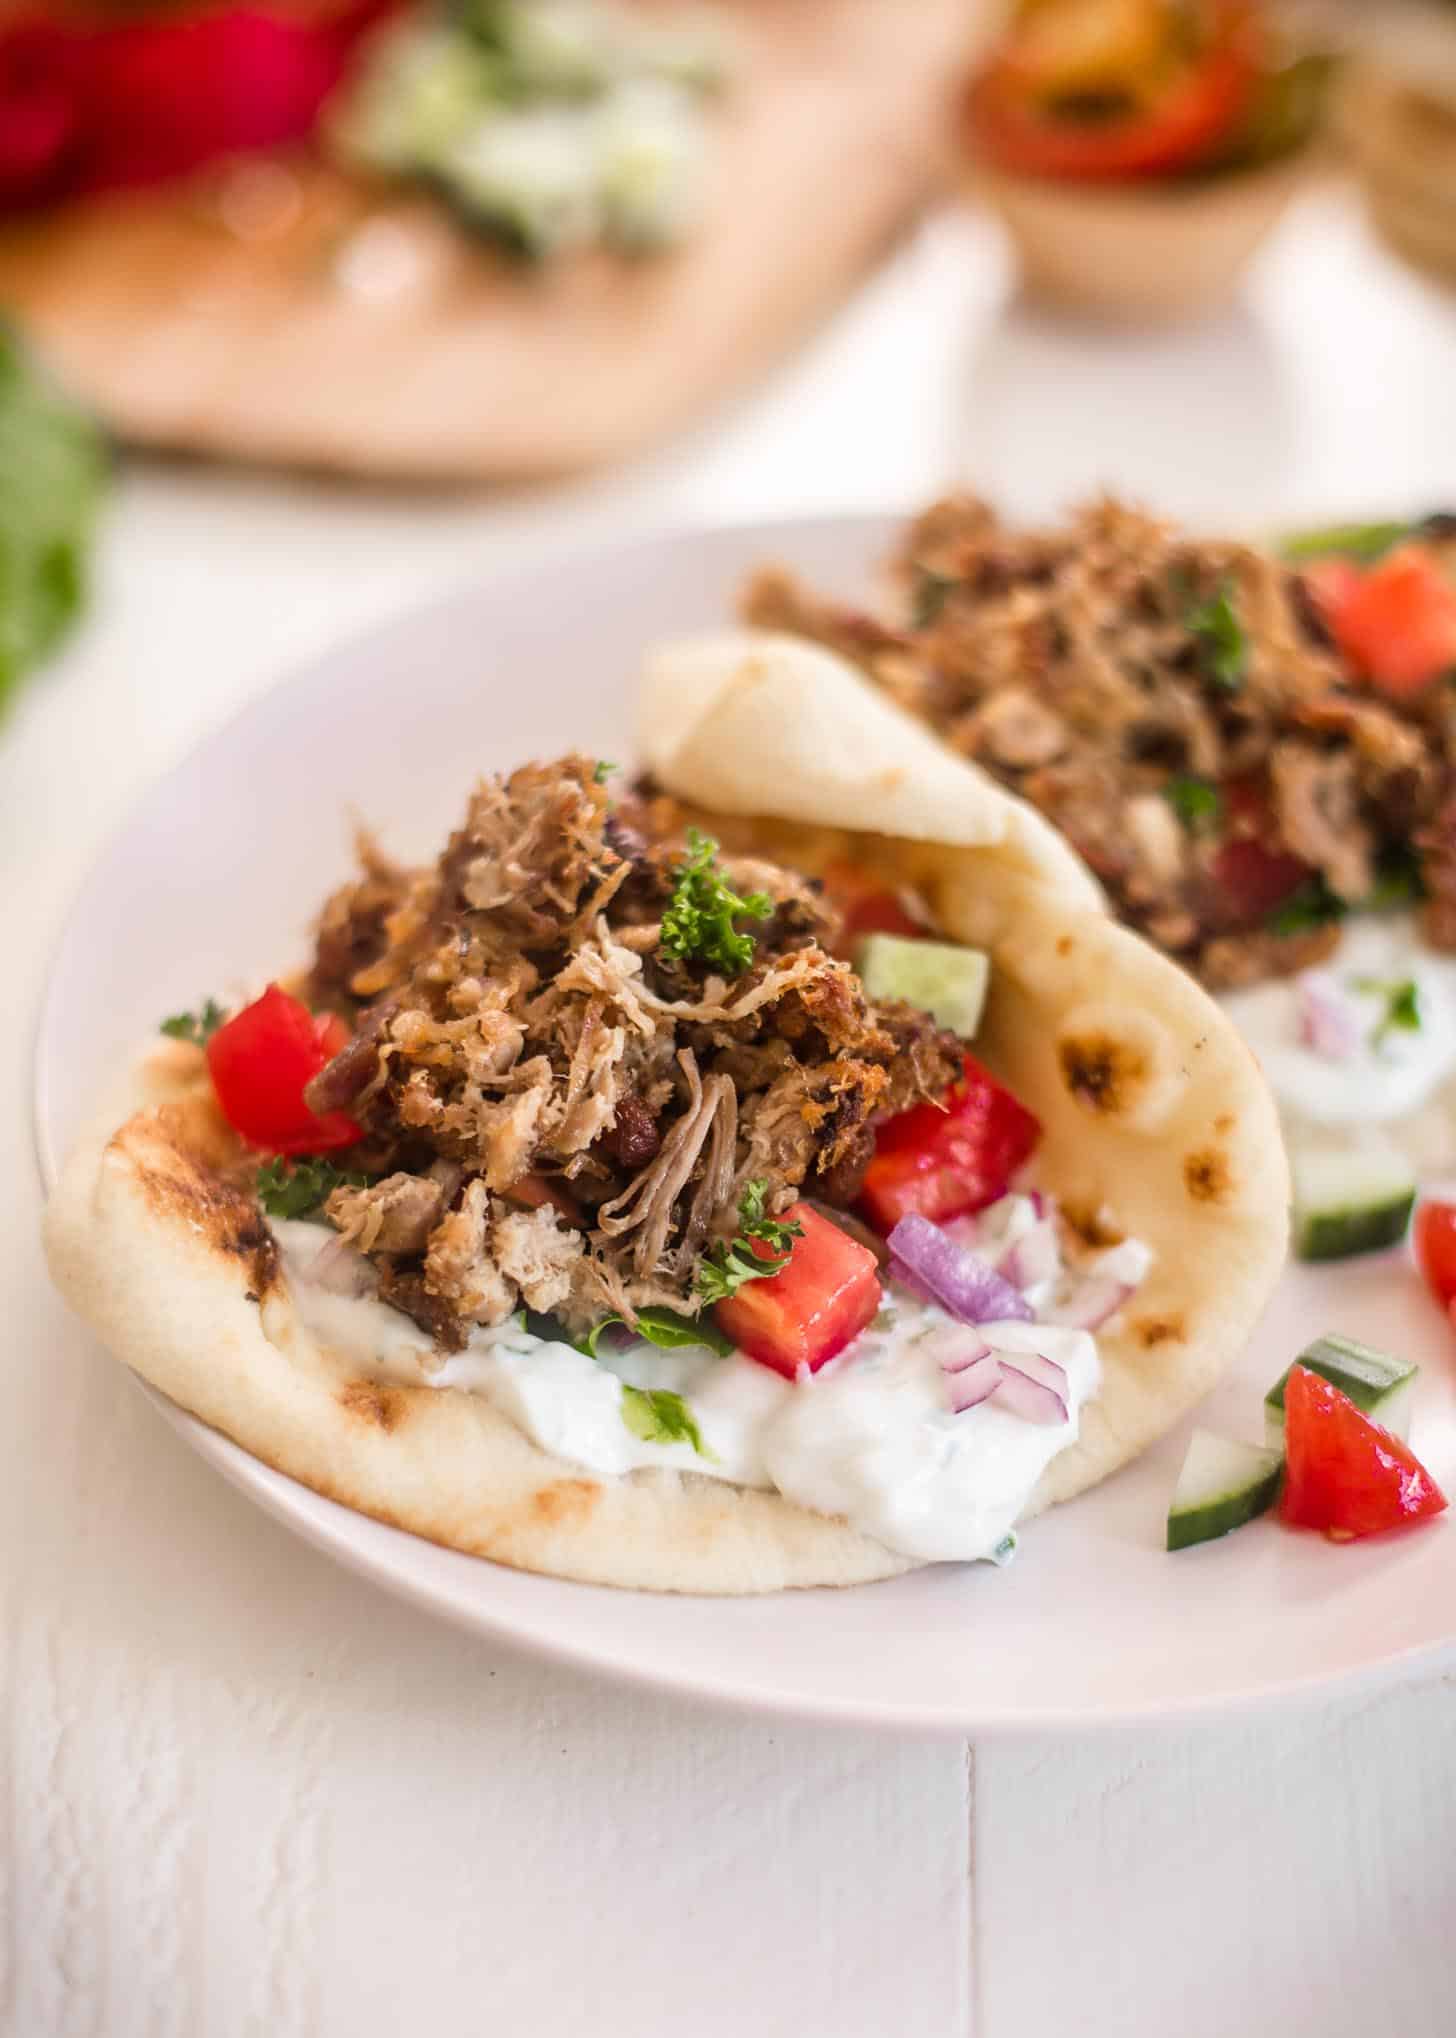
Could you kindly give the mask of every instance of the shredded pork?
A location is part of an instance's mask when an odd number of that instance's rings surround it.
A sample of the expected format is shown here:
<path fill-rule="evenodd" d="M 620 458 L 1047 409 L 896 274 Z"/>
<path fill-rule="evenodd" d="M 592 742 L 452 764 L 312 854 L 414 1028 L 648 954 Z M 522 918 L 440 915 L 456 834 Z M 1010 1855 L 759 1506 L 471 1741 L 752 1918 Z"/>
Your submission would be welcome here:
<path fill-rule="evenodd" d="M 1231 541 L 1197 538 L 1109 498 L 1092 503 L 1055 530 L 1010 531 L 982 501 L 955 497 L 933 505 L 913 523 L 895 568 L 901 614 L 887 621 L 820 599 L 775 566 L 758 574 L 744 593 L 748 621 L 809 636 L 855 660 L 887 693 L 1057 823 L 1098 874 L 1122 915 L 1215 987 L 1304 968 L 1313 949 L 1329 948 L 1335 919 L 1399 883 L 1426 896 L 1425 932 L 1442 947 L 1456 946 L 1456 704 L 1445 684 L 1400 703 L 1376 694 L 1340 661 L 1307 578 L 1266 552 Z M 1437 517 L 1426 524 L 1427 540 L 1450 550 L 1451 534 Z"/>
<path fill-rule="evenodd" d="M 365 1132 L 356 1157 L 372 1180 L 334 1191 L 326 1215 L 377 1266 L 382 1296 L 418 1319 L 447 1348 L 522 1307 L 555 1315 L 571 1327 L 657 1305 L 695 1313 L 697 1262 L 716 1238 L 732 1233 L 746 1184 L 766 1178 L 771 1211 L 787 1207 L 805 1185 L 827 1200 L 850 1200 L 872 1150 L 875 1118 L 942 1092 L 958 1070 L 958 1045 L 918 1011 L 870 1004 L 852 969 L 825 948 L 835 917 L 806 881 L 758 858 L 722 856 L 717 867 L 736 892 L 768 895 L 749 964 L 738 974 L 663 950 L 660 927 L 685 853 L 680 819 L 670 801 L 611 796 L 587 758 L 572 757 L 478 785 L 463 823 L 433 868 L 403 869 L 363 842 L 361 876 L 330 898 L 320 921 L 310 992 L 351 1019 L 355 1037 L 309 1088 L 314 1108 L 348 1109 Z"/>

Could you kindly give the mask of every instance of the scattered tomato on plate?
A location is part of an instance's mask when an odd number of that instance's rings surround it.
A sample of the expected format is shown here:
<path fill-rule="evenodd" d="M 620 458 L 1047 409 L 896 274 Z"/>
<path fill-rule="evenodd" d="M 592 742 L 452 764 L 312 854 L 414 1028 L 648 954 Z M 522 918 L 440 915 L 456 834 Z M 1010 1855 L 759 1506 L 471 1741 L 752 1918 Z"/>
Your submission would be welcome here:
<path fill-rule="evenodd" d="M 1397 1528 L 1442 1513 L 1449 1504 L 1439 1486 L 1405 1443 L 1361 1413 L 1348 1397 L 1307 1367 L 1293 1366 L 1285 1388 L 1285 1477 L 1279 1501 L 1279 1515 L 1288 1524 L 1320 1530 L 1332 1540 L 1345 1541 Z"/>

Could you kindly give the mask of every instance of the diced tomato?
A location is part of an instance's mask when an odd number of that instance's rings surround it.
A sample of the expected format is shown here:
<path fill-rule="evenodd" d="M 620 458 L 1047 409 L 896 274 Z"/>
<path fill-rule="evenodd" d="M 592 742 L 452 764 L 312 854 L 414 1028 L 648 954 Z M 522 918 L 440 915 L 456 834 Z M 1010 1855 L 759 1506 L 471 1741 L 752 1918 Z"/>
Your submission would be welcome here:
<path fill-rule="evenodd" d="M 1329 614 L 1330 626 L 1342 651 L 1377 689 L 1396 699 L 1413 698 L 1446 672 L 1456 669 L 1456 591 L 1429 550 L 1418 544 L 1399 545 L 1369 572 L 1356 575 L 1352 584 L 1333 601 Z"/>
<path fill-rule="evenodd" d="M 1257 925 L 1286 900 L 1312 875 L 1310 866 L 1285 851 L 1271 848 L 1252 836 L 1232 836 L 1219 847 L 1212 860 L 1211 875 L 1223 895 L 1230 921 L 1240 926 Z"/>
<path fill-rule="evenodd" d="M 1071 110 L 1043 88 L 1013 38 L 972 83 L 967 109 L 973 139 L 993 164 L 1031 176 L 1080 179 L 1118 179 L 1173 172 L 1211 154 L 1232 132 L 1249 107 L 1260 78 L 1262 45 L 1248 0 L 1211 0 L 1212 25 L 1206 45 L 1191 63 L 1174 68 L 1166 85 L 1144 97 L 1129 91 L 1125 113 L 1104 111 L 1092 119 Z"/>
<path fill-rule="evenodd" d="M 924 1103 L 887 1121 L 878 1131 L 875 1156 L 866 1173 L 861 1197 L 863 1209 L 878 1230 L 887 1234 L 901 1217 L 916 1212 L 936 1222 L 983 1208 L 1003 1195 L 1015 1170 L 1031 1155 L 1041 1134 L 1038 1120 L 971 1055 L 965 1057 L 963 1078 L 948 1091 L 944 1107 Z"/>
<path fill-rule="evenodd" d="M 844 958 L 851 958 L 859 939 L 869 933 L 887 933 L 907 938 L 925 938 L 928 929 L 912 917 L 896 892 L 849 862 L 830 863 L 822 876 L 826 899 L 841 915 L 841 930 L 833 952 Z"/>
<path fill-rule="evenodd" d="M 803 1201 L 787 1212 L 785 1221 L 798 1221 L 804 1234 L 793 1241 L 790 1260 L 778 1275 L 744 1284 L 734 1296 L 716 1306 L 715 1315 L 719 1327 L 747 1355 L 792 1379 L 803 1367 L 813 1373 L 841 1350 L 870 1322 L 880 1305 L 881 1289 L 875 1255 Z M 772 1257 L 767 1244 L 757 1240 L 753 1248 L 759 1257 Z"/>
<path fill-rule="evenodd" d="M 1279 1512 L 1286 1523 L 1321 1530 L 1333 1540 L 1347 1540 L 1387 1530 L 1443 1512 L 1448 1503 L 1435 1481 L 1402 1441 L 1367 1418 L 1344 1394 L 1306 1367 L 1293 1366 L 1285 1387 L 1286 1467 Z"/>
<path fill-rule="evenodd" d="M 303 1090 L 349 1039 L 348 1029 L 336 1015 L 316 1015 L 274 983 L 255 1001 L 222 1025 L 207 1044 L 208 1063 L 218 1100 L 230 1124 L 251 1144 L 277 1154 L 319 1153 L 351 1145 L 361 1137 L 361 1128 L 343 1112 L 316 1115 L 304 1101 Z"/>
<path fill-rule="evenodd" d="M 1415 1216 L 1412 1234 L 1417 1261 L 1434 1296 L 1443 1307 L 1449 1308 L 1456 1296 L 1456 1205 L 1429 1198 L 1420 1204 Z"/>

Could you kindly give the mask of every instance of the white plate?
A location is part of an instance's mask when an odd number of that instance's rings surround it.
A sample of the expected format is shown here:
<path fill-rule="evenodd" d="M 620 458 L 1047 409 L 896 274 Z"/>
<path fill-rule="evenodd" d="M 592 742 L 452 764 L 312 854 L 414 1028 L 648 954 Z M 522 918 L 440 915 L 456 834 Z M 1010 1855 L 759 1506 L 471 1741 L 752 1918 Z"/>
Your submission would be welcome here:
<path fill-rule="evenodd" d="M 157 1396 L 157 1403 L 188 1443 L 271 1513 L 347 1564 L 467 1627 L 653 1685 L 776 1712 L 927 1730 L 1073 1729 L 1220 1707 L 1392 1669 L 1456 1639 L 1456 1530 L 1451 1523 L 1341 1549 L 1268 1523 L 1173 1558 L 1162 1550 L 1164 1514 L 1185 1438 L 1180 1432 L 1101 1488 L 1031 1526 L 1010 1569 L 936 1567 L 884 1585 L 735 1601 L 626 1594 L 539 1578 L 446 1551 L 343 1509 L 270 1470 Z M 48 1182 L 92 1097 L 163 1013 L 259 979 L 304 955 L 309 916 L 349 864 L 344 808 L 369 816 L 404 854 L 434 849 L 461 810 L 471 774 L 573 746 L 614 758 L 626 755 L 629 693 L 640 651 L 657 637 L 722 621 L 742 573 L 765 558 L 788 558 L 817 585 L 860 591 L 893 535 L 887 520 L 859 518 L 687 533 L 592 554 L 463 593 L 346 646 L 257 701 L 157 786 L 105 854 L 71 913 L 43 1002 L 36 1060 L 37 1139 Z M 1264 1389 L 1312 1334 L 1337 1328 L 1419 1358 L 1424 1370 L 1413 1441 L 1439 1479 L 1456 1490 L 1456 1387 L 1451 1334 L 1399 1254 L 1325 1273 L 1290 1271 L 1257 1338 L 1204 1415 L 1213 1425 L 1257 1439 Z M 772 774 L 772 730 L 765 730 L 765 774 Z"/>

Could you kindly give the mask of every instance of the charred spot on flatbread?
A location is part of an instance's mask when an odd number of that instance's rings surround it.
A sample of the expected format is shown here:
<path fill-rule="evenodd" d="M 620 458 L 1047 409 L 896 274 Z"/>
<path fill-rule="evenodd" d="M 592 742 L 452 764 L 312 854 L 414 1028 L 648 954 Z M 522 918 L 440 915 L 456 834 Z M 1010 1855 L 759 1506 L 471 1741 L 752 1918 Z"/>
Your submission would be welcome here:
<path fill-rule="evenodd" d="M 369 1381 L 351 1381 L 339 1395 L 340 1404 L 350 1413 L 366 1423 L 377 1427 L 388 1433 L 393 1431 L 402 1420 L 405 1410 L 404 1398 L 388 1388 Z"/>
<path fill-rule="evenodd" d="M 571 1479 L 556 1481 L 537 1490 L 532 1499 L 533 1510 L 542 1520 L 555 1526 L 576 1526 L 590 1516 L 601 1497 L 602 1488 L 591 1480 Z"/>
<path fill-rule="evenodd" d="M 1151 1350 L 1185 1336 L 1185 1326 L 1181 1315 L 1148 1317 L 1137 1320 L 1131 1325 L 1133 1334 L 1144 1349 Z"/>
<path fill-rule="evenodd" d="M 244 1274 L 249 1298 L 260 1299 L 279 1276 L 276 1245 L 255 1199 L 189 1152 L 162 1115 L 142 1113 L 127 1122 L 113 1143 L 113 1150 L 123 1157 L 134 1174 L 148 1208 L 161 1222 L 182 1221 L 222 1258 L 236 1263 Z"/>
<path fill-rule="evenodd" d="M 1064 1200 L 1061 1206 L 1061 1214 L 1066 1224 L 1086 1246 L 1096 1249 L 1112 1247 L 1122 1243 L 1127 1235 L 1105 1207 L 1094 1207 L 1071 1200 Z"/>
<path fill-rule="evenodd" d="M 1229 1201 L 1233 1188 L 1232 1172 L 1227 1155 L 1217 1147 L 1197 1151 L 1187 1156 L 1183 1166 L 1184 1179 L 1190 1196 L 1197 1202 L 1221 1204 Z"/>
<path fill-rule="evenodd" d="M 1131 1108 L 1149 1075 L 1147 1056 L 1137 1044 L 1104 1030 L 1064 1036 L 1058 1043 L 1059 1058 L 1066 1087 L 1087 1109 L 1110 1117 L 1124 1114 Z"/>

